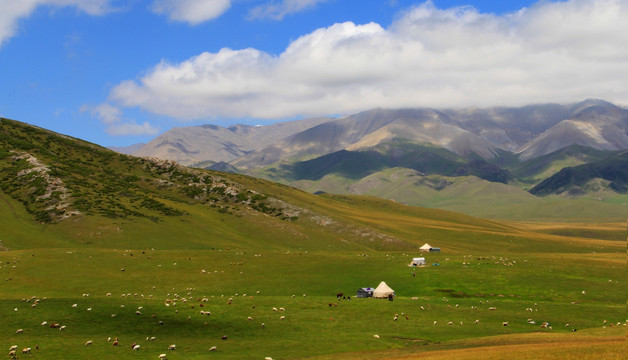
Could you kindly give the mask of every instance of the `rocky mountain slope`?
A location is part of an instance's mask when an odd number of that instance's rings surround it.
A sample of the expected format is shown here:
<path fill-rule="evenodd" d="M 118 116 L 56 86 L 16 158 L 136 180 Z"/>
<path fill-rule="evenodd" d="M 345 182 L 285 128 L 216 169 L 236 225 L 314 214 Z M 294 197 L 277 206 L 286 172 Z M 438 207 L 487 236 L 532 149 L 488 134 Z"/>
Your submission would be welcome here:
<path fill-rule="evenodd" d="M 331 120 L 330 118 L 313 118 L 302 120 L 279 123 L 266 126 L 236 125 L 225 127 L 214 125 L 206 125 L 175 128 L 159 136 L 143 146 L 132 154 L 136 156 L 157 158 L 175 161 L 183 165 L 190 165 L 200 163 L 207 163 L 228 162 L 241 157 L 251 152 L 260 150 L 284 138 L 312 127 Z"/>
<path fill-rule="evenodd" d="M 370 148 L 393 139 L 402 139 L 419 144 L 429 143 L 465 157 L 476 156 L 486 160 L 493 159 L 499 150 L 507 151 L 518 155 L 521 160 L 527 160 L 551 153 L 571 145 L 580 145 L 601 150 L 619 150 L 628 148 L 628 110 L 601 100 L 587 100 L 580 103 L 568 105 L 546 104 L 512 108 L 468 109 L 375 109 L 335 119 L 324 118 L 295 121 L 257 127 L 237 125 L 228 128 L 212 125 L 179 128 L 168 131 L 141 148 L 134 155 L 155 157 L 177 161 L 188 165 L 206 162 L 229 162 L 238 168 L 249 169 L 270 165 L 276 162 L 301 160 L 332 153 L 341 150 L 360 150 Z"/>
<path fill-rule="evenodd" d="M 625 200 L 610 198 L 626 194 L 622 179 L 609 179 L 595 175 L 577 189 L 543 185 L 542 190 L 536 187 L 565 168 L 601 161 L 628 147 L 628 110 L 601 100 L 588 100 L 568 105 L 549 104 L 531 105 L 517 108 L 463 109 L 375 109 L 335 119 L 311 119 L 259 127 L 239 126 L 228 128 L 209 126 L 176 129 L 164 134 L 153 142 L 152 152 L 140 152 L 135 154 L 174 159 L 193 166 L 247 174 L 298 187 L 308 191 L 374 195 L 414 205 L 440 207 L 477 215 L 477 200 L 471 196 L 461 196 L 461 188 L 472 194 L 482 194 L 482 201 L 490 206 L 493 211 L 481 213 L 487 216 L 500 216 L 508 211 L 509 199 L 527 209 L 533 209 L 540 204 L 525 193 L 533 188 L 536 196 L 556 195 L 582 197 L 595 193 L 595 199 L 621 204 Z M 524 210 L 522 217 L 534 216 L 539 210 Z M 612 161 L 610 167 L 620 164 Z M 624 172 L 612 170 L 621 176 Z"/>

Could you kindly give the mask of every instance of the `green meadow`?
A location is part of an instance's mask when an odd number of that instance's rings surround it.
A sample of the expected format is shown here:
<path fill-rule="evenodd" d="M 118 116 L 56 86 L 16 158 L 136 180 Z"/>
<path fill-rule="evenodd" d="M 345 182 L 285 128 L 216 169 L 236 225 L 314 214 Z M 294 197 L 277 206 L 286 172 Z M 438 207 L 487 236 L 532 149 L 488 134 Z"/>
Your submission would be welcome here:
<path fill-rule="evenodd" d="M 1 346 L 32 347 L 31 355 L 17 353 L 20 358 L 63 359 L 155 358 L 165 352 L 169 359 L 265 359 L 326 358 L 403 358 L 478 346 L 472 342 L 497 337 L 500 345 L 533 342 L 521 336 L 534 334 L 563 343 L 583 336 L 593 342 L 617 338 L 617 322 L 625 333 L 625 224 L 545 224 L 503 223 L 477 219 L 458 214 L 404 206 L 372 198 L 330 196 L 316 197 L 300 193 L 297 202 L 309 199 L 318 210 L 346 226 L 332 231 L 341 234 L 369 227 L 404 241 L 385 243 L 337 239 L 324 232 L 317 234 L 312 224 L 301 224 L 300 234 L 311 234 L 311 238 L 300 241 L 295 229 L 291 243 L 282 231 L 277 231 L 277 244 L 248 224 L 238 234 L 232 229 L 221 234 L 207 230 L 205 243 L 169 222 L 152 226 L 118 222 L 122 230 L 108 230 L 101 219 L 99 241 L 81 242 L 82 223 L 64 244 L 62 233 L 70 234 L 64 224 L 40 225 L 31 223 L 31 232 L 40 236 L 2 242 L 10 250 L 0 252 L 0 284 Z M 397 292 L 394 301 L 354 298 L 358 287 L 375 287 L 384 280 Z M 412 268 L 407 266 L 425 241 L 442 248 L 442 253 L 426 253 L 427 267 Z M 209 212 L 204 221 L 235 221 L 242 218 Z M 54 247 L 40 247 L 49 232 Z M 17 204 L 5 198 L 3 210 Z M 66 326 L 63 331 L 49 326 L 53 323 Z M 119 346 L 112 346 L 108 338 L 118 338 Z M 335 298 L 340 291 L 352 300 Z M 236 241 L 246 232 L 249 241 Z M 138 351 L 130 350 L 133 343 L 141 345 Z M 167 351 L 170 344 L 176 344 L 176 351 Z M 552 329 L 539 327 L 546 321 Z"/>
<path fill-rule="evenodd" d="M 0 129 L 0 343 L 8 359 L 11 346 L 17 346 L 16 357 L 23 359 L 156 359 L 163 353 L 170 359 L 326 359 L 501 358 L 624 359 L 626 351 L 626 224 L 624 218 L 595 203 L 555 201 L 561 206 L 539 209 L 539 215 L 523 221 L 488 220 L 452 211 L 415 207 L 375 197 L 325 194 L 314 195 L 288 186 L 246 176 L 183 168 L 173 163 L 127 157 L 90 144 L 2 118 Z M 376 287 L 383 280 L 397 292 L 393 301 L 354 297 L 359 287 Z M 561 207 L 567 213 L 585 212 L 599 216 L 574 218 L 567 222 L 557 220 Z M 419 247 L 426 242 L 441 249 L 441 253 L 420 253 Z M 408 267 L 413 257 L 426 256 L 426 267 Z M 479 201 L 474 205 L 486 209 L 493 203 Z M 610 205 L 624 206 L 621 199 Z"/>

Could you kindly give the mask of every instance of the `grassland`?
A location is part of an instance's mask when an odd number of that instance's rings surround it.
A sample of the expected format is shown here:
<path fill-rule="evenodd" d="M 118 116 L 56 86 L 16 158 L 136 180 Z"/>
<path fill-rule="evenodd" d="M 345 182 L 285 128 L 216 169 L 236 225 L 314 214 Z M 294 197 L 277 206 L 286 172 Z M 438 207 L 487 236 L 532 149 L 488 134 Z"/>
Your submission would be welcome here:
<path fill-rule="evenodd" d="M 69 240 L 64 247 L 60 235 L 55 247 L 42 248 L 37 239 L 25 238 L 19 249 L 0 252 L 0 313 L 3 319 L 0 346 L 40 347 L 28 357 L 51 359 L 79 359 L 156 358 L 161 353 L 169 353 L 168 359 L 307 358 L 377 359 L 382 358 L 503 358 L 505 353 L 532 355 L 551 348 L 574 358 L 619 358 L 624 351 L 616 324 L 625 322 L 625 224 L 571 224 L 505 223 L 476 219 L 454 213 L 409 207 L 372 198 L 337 196 L 316 197 L 296 191 L 295 203 L 310 201 L 311 206 L 335 221 L 336 230 L 374 228 L 402 241 L 382 245 L 369 242 L 324 240 L 314 241 L 276 243 L 250 232 L 248 241 L 239 243 L 237 235 L 225 233 L 220 241 L 209 235 L 204 245 L 198 238 L 181 236 L 182 229 L 166 222 L 152 225 L 156 229 L 142 237 L 141 231 L 131 232 L 128 223 L 121 233 L 103 231 L 98 244 Z M 359 286 L 376 286 L 383 279 L 398 293 L 394 301 L 368 299 L 336 300 L 337 291 L 352 296 Z M 415 269 L 406 266 L 418 252 L 407 247 L 427 242 L 441 246 L 443 253 L 427 254 L 428 266 Z M 63 224 L 47 225 L 35 224 L 34 229 L 40 226 L 64 233 Z M 68 326 L 61 331 L 40 325 L 44 321 Z M 107 337 L 119 338 L 120 347 L 112 347 Z M 176 306 L 166 306 L 166 299 L 175 299 L 179 296 Z M 137 353 L 129 349 L 132 342 L 142 345 Z M 541 322 L 549 322 L 553 329 L 540 329 Z M 303 223 L 302 233 L 316 234 Z M 177 344 L 177 351 L 167 352 L 168 345 Z M 219 214 L 234 221 L 242 218 Z M 207 351 L 212 346 L 217 346 L 217 352 Z M 200 311 L 211 311 L 211 315 L 201 315 Z M 272 310 L 283 307 L 285 312 Z"/>
<path fill-rule="evenodd" d="M 625 331 L 626 223 L 622 221 L 526 222 L 486 220 L 450 211 L 413 207 L 373 197 L 324 194 L 317 196 L 287 186 L 245 176 L 183 169 L 174 165 L 108 154 L 106 150 L 73 140 L 57 144 L 56 135 L 2 121 L 8 132 L 0 140 L 2 169 L 18 173 L 30 166 L 14 152 L 26 152 L 56 172 L 71 195 L 59 198 L 70 213 L 78 206 L 81 212 L 64 218 L 32 194 L 42 183 L 3 175 L 0 201 L 0 347 L 32 347 L 31 355 L 18 353 L 19 358 L 60 359 L 156 359 L 160 353 L 168 353 L 168 359 L 292 359 L 311 358 L 325 359 L 500 358 L 538 356 L 573 359 L 623 358 L 626 348 L 620 340 Z M 375 286 L 385 280 L 397 293 L 395 300 L 358 299 L 353 296 L 358 287 Z M 407 266 L 425 241 L 441 248 L 443 252 L 426 254 L 428 266 L 414 269 Z M 90 172 L 74 173 L 77 158 L 85 159 L 92 155 Z M 128 189 L 119 181 L 130 168 L 135 178 L 126 178 Z M 114 347 L 108 338 L 118 338 L 120 346 Z M 336 299 L 338 291 L 353 299 Z M 142 346 L 138 352 L 130 349 L 133 342 Z M 62 330 L 49 327 L 53 323 L 66 327 Z M 176 343 L 176 352 L 166 349 Z M 539 327 L 546 321 L 552 328 Z"/>

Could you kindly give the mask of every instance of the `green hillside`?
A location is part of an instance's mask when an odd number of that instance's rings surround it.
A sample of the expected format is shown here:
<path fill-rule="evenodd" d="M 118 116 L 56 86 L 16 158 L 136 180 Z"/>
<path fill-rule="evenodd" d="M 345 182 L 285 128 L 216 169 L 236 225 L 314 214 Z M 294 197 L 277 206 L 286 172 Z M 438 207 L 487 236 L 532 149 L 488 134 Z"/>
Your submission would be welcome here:
<path fill-rule="evenodd" d="M 289 164 L 281 164 L 270 168 L 263 174 L 271 179 L 292 181 L 301 180 L 319 180 L 327 175 L 334 174 L 350 179 L 357 180 L 386 169 L 400 167 L 414 170 L 428 175 L 437 174 L 445 176 L 460 176 L 473 175 L 494 182 L 506 183 L 512 179 L 511 175 L 506 171 L 480 158 L 466 159 L 442 148 L 427 144 L 420 144 L 412 143 L 402 139 L 397 139 L 380 144 L 367 150 L 359 151 L 351 151 L 343 150 L 304 161 L 299 161 Z"/>
<path fill-rule="evenodd" d="M 536 195 L 560 194 L 566 192 L 574 194 L 583 193 L 587 191 L 587 185 L 596 180 L 606 182 L 605 187 L 610 190 L 620 193 L 626 194 L 628 191 L 628 151 L 622 151 L 611 155 L 597 161 L 577 166 L 564 168 L 554 175 L 544 180 L 529 191 Z M 599 184 L 596 188 L 600 188 Z"/>
<path fill-rule="evenodd" d="M 516 159 L 507 156 L 498 160 L 498 163 L 512 172 L 514 176 L 524 183 L 534 185 L 539 183 L 557 173 L 563 168 L 576 166 L 601 160 L 609 155 L 609 151 L 596 150 L 588 147 L 577 145 L 573 145 L 555 152 L 536 158 L 521 162 Z"/>
<path fill-rule="evenodd" d="M 444 351 L 455 359 L 458 350 L 480 346 L 499 357 L 509 352 L 502 345 L 532 346 L 539 341 L 549 341 L 566 358 L 620 358 L 625 354 L 616 339 L 625 333 L 625 294 L 620 290 L 625 279 L 626 222 L 526 223 L 488 220 L 444 210 L 415 207 L 375 197 L 325 194 L 315 195 L 291 187 L 247 176 L 186 168 L 173 163 L 119 155 L 95 145 L 3 118 L 0 122 L 0 275 L 0 347 L 18 346 L 19 359 L 156 359 L 164 352 L 168 359 L 248 359 L 359 358 L 382 359 L 429 356 Z M 357 288 L 377 285 L 384 280 L 397 292 L 394 301 L 355 298 Z M 407 266 L 413 257 L 426 256 L 426 267 L 411 268 Z M 441 249 L 439 253 L 420 253 L 417 249 L 426 242 Z M 431 187 L 448 179 L 428 178 Z M 21 354 L 22 348 L 31 348 L 31 354 Z"/>

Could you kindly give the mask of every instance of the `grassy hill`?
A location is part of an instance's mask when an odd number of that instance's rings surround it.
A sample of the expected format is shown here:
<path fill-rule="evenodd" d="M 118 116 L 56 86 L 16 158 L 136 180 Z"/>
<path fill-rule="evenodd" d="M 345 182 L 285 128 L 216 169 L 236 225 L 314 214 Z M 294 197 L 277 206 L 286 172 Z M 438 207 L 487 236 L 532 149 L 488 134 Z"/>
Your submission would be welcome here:
<path fill-rule="evenodd" d="M 625 264 L 626 222 L 512 222 L 487 220 L 449 211 L 408 206 L 374 197 L 324 194 L 314 195 L 294 188 L 246 176 L 185 168 L 172 163 L 118 155 L 95 145 L 3 118 L 0 122 L 0 278 L 0 347 L 18 346 L 19 358 L 62 359 L 147 359 L 166 352 L 169 359 L 236 359 L 367 358 L 460 357 L 463 349 L 482 349 L 481 357 L 521 354 L 524 346 L 556 350 L 564 358 L 623 358 L 626 349 L 618 339 L 625 334 Z M 385 280 L 396 292 L 396 300 L 356 299 L 354 295 L 358 287 L 375 286 Z M 425 253 L 428 265 L 417 269 L 407 266 L 425 241 L 442 249 L 442 253 Z M 32 347 L 31 355 L 21 355 L 21 348 Z M 130 349 L 133 342 L 142 346 L 138 352 Z M 335 297 L 341 291 L 352 300 Z M 66 328 L 50 328 L 54 322 Z M 111 346 L 115 337 L 121 346 Z M 176 343 L 176 352 L 166 349 Z M 547 321 L 552 328 L 539 327 Z"/>
<path fill-rule="evenodd" d="M 570 193 L 576 194 L 585 192 L 588 185 L 591 186 L 591 181 L 606 182 L 605 187 L 616 192 L 624 194 L 628 192 L 628 151 L 622 151 L 606 157 L 601 160 L 594 162 L 577 166 L 564 168 L 554 175 L 544 180 L 529 191 L 532 193 L 539 195 Z"/>

